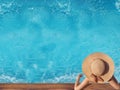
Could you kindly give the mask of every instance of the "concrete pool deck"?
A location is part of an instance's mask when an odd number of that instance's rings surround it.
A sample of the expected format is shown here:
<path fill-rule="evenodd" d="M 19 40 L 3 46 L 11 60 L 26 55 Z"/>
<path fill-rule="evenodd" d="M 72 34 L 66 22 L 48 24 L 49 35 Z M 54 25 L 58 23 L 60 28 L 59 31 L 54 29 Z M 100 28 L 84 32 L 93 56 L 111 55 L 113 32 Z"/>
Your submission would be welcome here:
<path fill-rule="evenodd" d="M 68 83 L 54 84 L 45 84 L 39 83 L 41 84 L 0 84 L 0 90 L 74 90 L 74 84 L 72 83 Z M 116 90 L 114 89 L 108 84 L 90 84 L 83 89 L 84 90 Z"/>

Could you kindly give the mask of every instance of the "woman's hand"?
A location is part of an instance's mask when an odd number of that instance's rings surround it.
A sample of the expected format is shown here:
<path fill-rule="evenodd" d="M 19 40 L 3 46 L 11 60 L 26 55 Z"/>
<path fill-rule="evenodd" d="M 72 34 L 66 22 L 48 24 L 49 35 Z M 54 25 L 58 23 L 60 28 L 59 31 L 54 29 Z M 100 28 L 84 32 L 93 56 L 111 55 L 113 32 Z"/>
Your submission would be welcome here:
<path fill-rule="evenodd" d="M 80 78 L 84 75 L 81 74 L 77 76 L 79 77 L 76 78 L 75 87 L 74 85 L 74 90 L 82 90 L 88 83 L 89 85 L 89 81 L 88 78 L 86 78 L 82 81 L 83 82 L 79 84 L 79 82 Z"/>
<path fill-rule="evenodd" d="M 77 81 L 81 80 L 79 79 L 84 75 L 80 74 L 79 74 L 76 79 Z"/>
<path fill-rule="evenodd" d="M 78 87 L 80 79 L 83 75 L 81 74 L 79 74 L 76 79 L 75 86 L 74 85 L 74 90 L 79 90 Z"/>

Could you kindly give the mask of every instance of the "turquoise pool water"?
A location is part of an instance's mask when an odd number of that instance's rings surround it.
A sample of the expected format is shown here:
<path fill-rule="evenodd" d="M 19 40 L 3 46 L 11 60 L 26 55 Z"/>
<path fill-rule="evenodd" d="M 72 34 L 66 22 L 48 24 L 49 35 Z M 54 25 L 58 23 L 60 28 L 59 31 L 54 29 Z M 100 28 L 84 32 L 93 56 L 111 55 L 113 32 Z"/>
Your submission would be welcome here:
<path fill-rule="evenodd" d="M 88 54 L 92 53 L 97 51 L 106 53 L 112 57 L 115 63 L 115 75 L 120 82 L 120 22 L 120 0 L 0 0 L 0 82 L 3 83 L 42 83 L 46 83 L 50 82 L 53 83 L 70 82 L 74 82 L 76 77 L 78 73 L 82 73 L 81 66 L 84 59 Z"/>

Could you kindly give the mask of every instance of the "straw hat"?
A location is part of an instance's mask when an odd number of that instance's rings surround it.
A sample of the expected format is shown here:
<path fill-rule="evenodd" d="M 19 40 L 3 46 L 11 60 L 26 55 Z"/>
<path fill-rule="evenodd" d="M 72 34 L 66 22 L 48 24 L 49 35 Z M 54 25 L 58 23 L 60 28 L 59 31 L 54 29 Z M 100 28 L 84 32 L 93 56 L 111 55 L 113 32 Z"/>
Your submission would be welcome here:
<path fill-rule="evenodd" d="M 108 82 L 106 81 L 110 80 L 114 73 L 114 64 L 111 58 L 107 55 L 103 53 L 97 52 L 95 53 L 94 53 L 88 56 L 84 61 L 82 65 L 82 69 L 84 73 L 89 80 L 93 80 L 92 79 L 91 75 L 93 74 L 97 76 L 99 76 L 105 81 L 103 82 Z M 98 83 L 101 83 L 99 80 Z"/>

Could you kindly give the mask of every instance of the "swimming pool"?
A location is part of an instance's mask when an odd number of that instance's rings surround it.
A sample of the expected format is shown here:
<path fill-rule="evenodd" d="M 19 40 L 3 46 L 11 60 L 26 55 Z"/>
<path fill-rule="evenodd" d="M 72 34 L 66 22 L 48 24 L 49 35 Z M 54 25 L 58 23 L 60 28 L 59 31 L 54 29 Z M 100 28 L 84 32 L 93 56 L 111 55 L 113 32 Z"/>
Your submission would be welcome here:
<path fill-rule="evenodd" d="M 120 82 L 120 62 L 120 46 L 120 0 L 0 0 L 0 82 L 3 83 L 49 83 L 74 82 L 76 77 L 78 73 L 82 73 L 81 66 L 84 59 L 88 54 L 92 53 L 97 51 L 106 53 L 112 57 L 115 63 L 115 75 Z"/>

